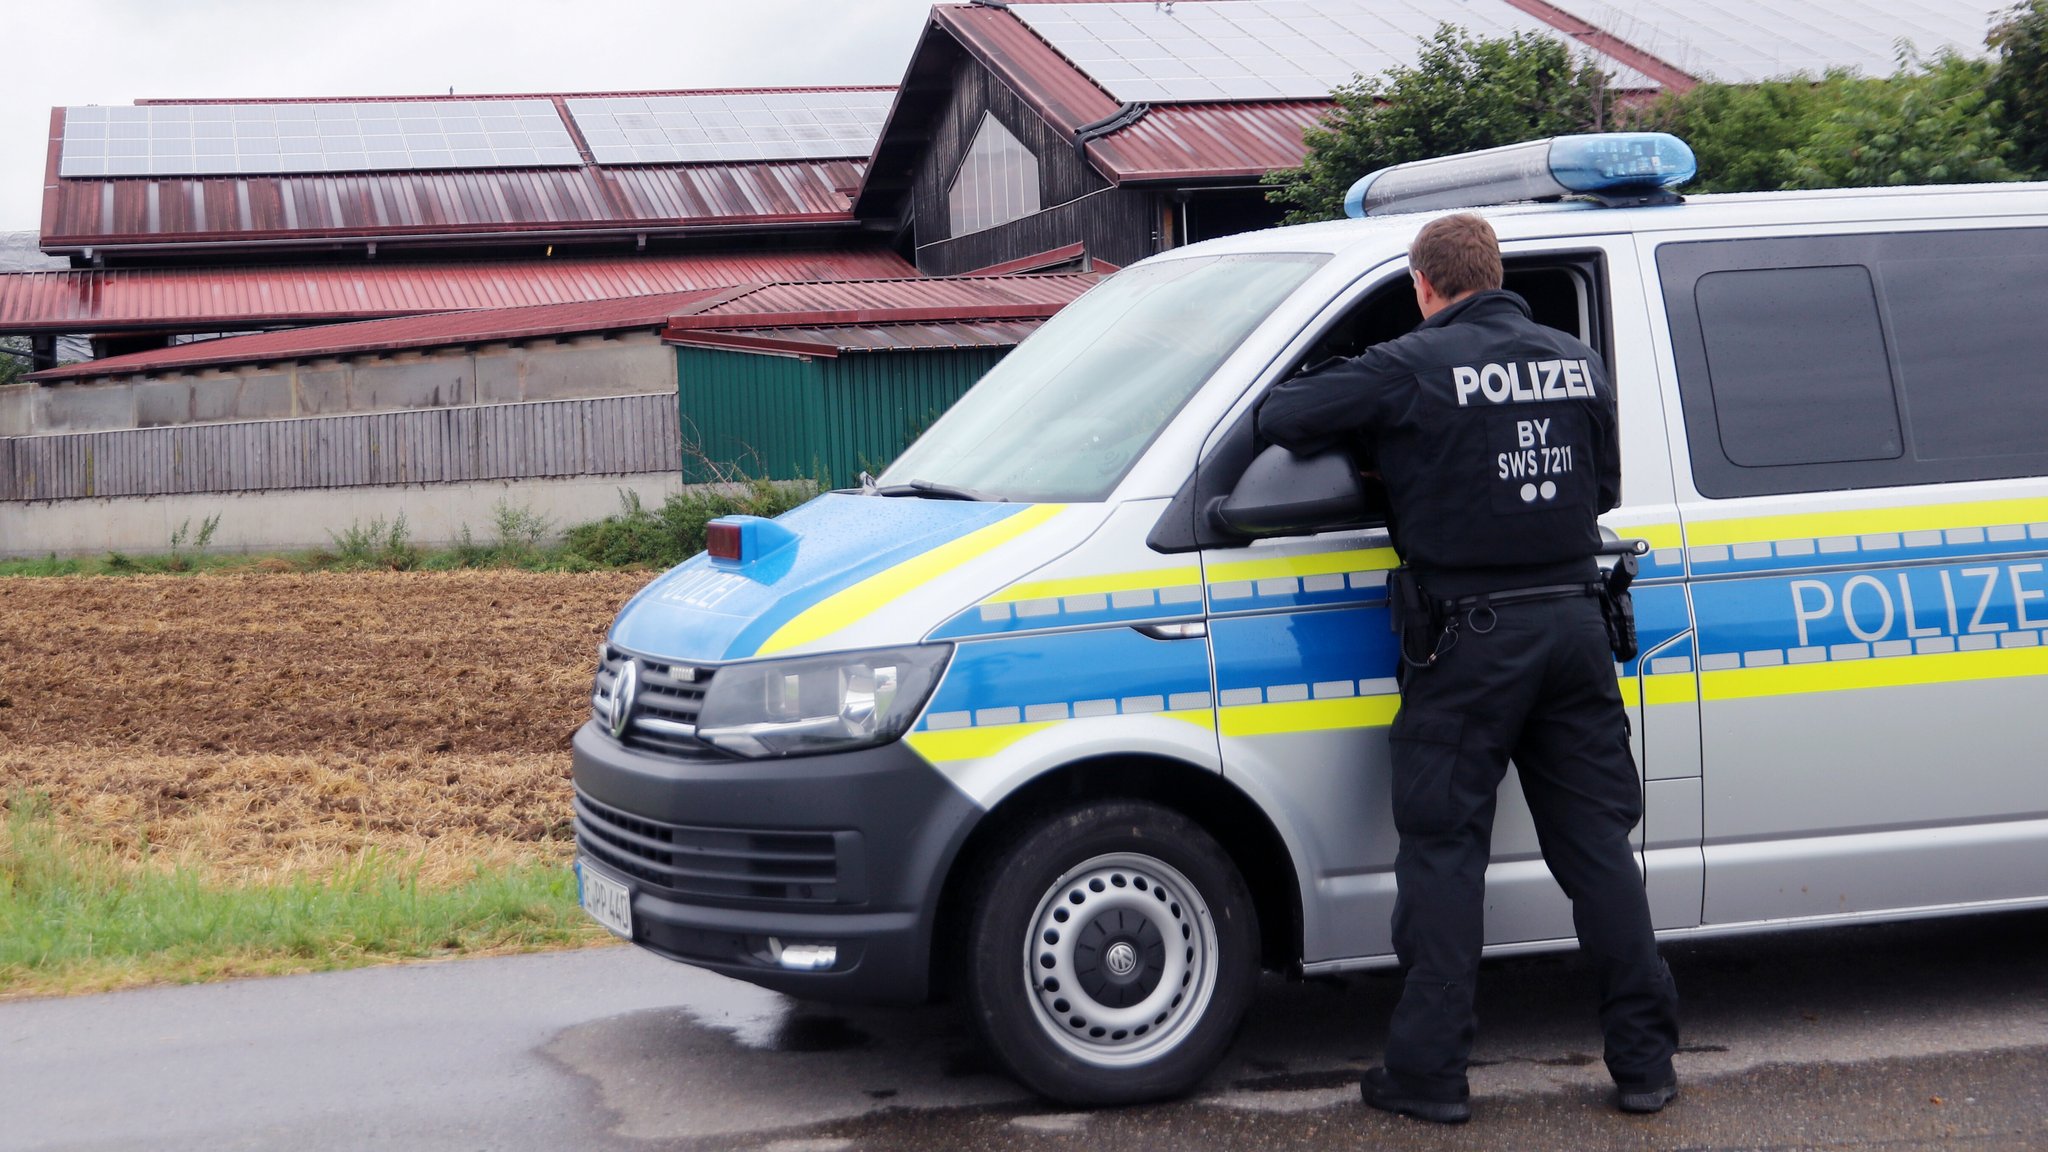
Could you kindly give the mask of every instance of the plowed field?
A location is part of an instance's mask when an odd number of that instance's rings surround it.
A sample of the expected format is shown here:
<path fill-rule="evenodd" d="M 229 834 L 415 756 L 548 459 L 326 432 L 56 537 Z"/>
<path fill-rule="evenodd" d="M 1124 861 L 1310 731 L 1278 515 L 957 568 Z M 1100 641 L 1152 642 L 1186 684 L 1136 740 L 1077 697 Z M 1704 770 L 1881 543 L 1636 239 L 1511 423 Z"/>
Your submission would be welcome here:
<path fill-rule="evenodd" d="M 620 604 L 651 578 L 647 573 L 559 574 L 484 572 L 0 579 L 0 797 L 24 789 L 48 794 L 62 826 L 134 857 L 190 864 L 221 880 L 323 873 L 367 849 L 419 864 L 423 882 L 467 875 L 474 864 L 569 858 L 568 740 L 585 716 L 596 646 Z"/>

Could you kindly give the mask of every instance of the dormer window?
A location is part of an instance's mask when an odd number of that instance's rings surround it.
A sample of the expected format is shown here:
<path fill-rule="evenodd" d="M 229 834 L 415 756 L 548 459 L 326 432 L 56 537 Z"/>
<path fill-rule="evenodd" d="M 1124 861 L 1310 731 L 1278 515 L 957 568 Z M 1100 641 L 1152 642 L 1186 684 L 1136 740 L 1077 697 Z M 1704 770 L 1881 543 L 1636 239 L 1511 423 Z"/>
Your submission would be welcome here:
<path fill-rule="evenodd" d="M 987 229 L 1040 211 L 1039 166 L 1035 156 L 991 114 L 986 112 L 949 190 L 950 236 L 959 236 Z"/>

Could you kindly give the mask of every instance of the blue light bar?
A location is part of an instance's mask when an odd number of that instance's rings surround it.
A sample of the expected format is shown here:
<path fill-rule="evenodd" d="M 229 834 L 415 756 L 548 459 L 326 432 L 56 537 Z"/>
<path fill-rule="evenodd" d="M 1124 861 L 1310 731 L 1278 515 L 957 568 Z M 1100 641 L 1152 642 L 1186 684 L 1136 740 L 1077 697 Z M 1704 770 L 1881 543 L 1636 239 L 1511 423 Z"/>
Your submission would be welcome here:
<path fill-rule="evenodd" d="M 1346 194 L 1345 211 L 1352 218 L 1392 213 L 1482 206 L 1580 194 L 1611 202 L 1671 202 L 1677 198 L 1669 190 L 1690 180 L 1698 170 L 1693 152 L 1683 140 L 1666 133 L 1638 132 L 1571 135 L 1393 166 L 1373 172 L 1357 181 Z"/>

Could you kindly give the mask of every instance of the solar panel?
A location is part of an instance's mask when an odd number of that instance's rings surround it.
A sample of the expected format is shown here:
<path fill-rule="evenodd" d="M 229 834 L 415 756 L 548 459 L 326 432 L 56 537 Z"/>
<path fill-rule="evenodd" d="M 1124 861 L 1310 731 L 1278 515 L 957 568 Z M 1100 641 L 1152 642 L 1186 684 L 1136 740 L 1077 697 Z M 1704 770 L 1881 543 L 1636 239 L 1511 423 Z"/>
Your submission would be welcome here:
<path fill-rule="evenodd" d="M 1981 56 L 1994 13 L 2010 9 L 2006 0 L 1577 0 L 1549 0 L 1553 4 L 1694 75 L 1729 83 L 1748 83 L 1800 73 L 1818 76 L 1831 68 L 1854 68 L 1868 75 L 1889 75 L 1897 65 L 1895 46 L 1902 39 L 1928 57 L 1948 48 L 1966 56 Z"/>
<path fill-rule="evenodd" d="M 1435 0 L 1182 0 L 1172 4 L 1147 2 L 1016 4 L 1008 10 L 1122 103 L 1321 98 L 1360 75 L 1373 76 L 1417 61 L 1420 44 L 1447 21 L 1478 37 L 1504 37 L 1520 31 L 1560 36 L 1552 27 L 1501 0 L 1466 0 L 1451 6 Z M 1656 82 L 1611 57 L 1589 52 L 1617 88 L 1654 89 Z"/>
<path fill-rule="evenodd" d="M 601 164 L 674 163 L 866 157 L 872 150 L 894 97 L 894 90 L 730 93 L 678 96 L 578 98 L 566 103 L 594 158 Z"/>
<path fill-rule="evenodd" d="M 451 168 L 488 168 L 580 165 L 583 159 L 550 99 L 155 105 L 67 108 L 59 173 L 61 177 L 303 173 Z"/>

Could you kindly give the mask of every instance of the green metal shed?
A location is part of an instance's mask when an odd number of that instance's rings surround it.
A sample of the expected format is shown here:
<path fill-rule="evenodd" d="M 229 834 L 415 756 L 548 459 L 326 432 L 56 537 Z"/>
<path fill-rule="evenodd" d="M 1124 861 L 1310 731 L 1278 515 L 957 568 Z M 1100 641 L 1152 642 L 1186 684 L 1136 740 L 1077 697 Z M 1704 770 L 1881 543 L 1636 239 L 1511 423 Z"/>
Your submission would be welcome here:
<path fill-rule="evenodd" d="M 742 287 L 709 297 L 671 317 L 663 337 L 675 348 L 685 482 L 714 480 L 713 468 L 736 464 L 745 475 L 783 479 L 822 478 L 834 486 L 851 485 L 863 471 L 878 473 L 1020 341 L 1102 278 L 1095 274 L 1039 274 L 771 284 Z"/>
<path fill-rule="evenodd" d="M 863 470 L 877 473 L 1005 355 L 1036 322 L 997 324 L 892 326 L 832 332 L 776 333 L 784 346 L 756 346 L 713 345 L 701 336 L 677 345 L 677 368 L 685 482 L 712 480 L 706 462 L 739 464 L 746 473 L 784 479 L 823 477 L 829 485 L 851 485 Z M 973 340 L 952 345 L 904 342 L 905 327 L 917 327 L 920 339 Z M 934 332 L 941 328 L 999 329 L 985 333 Z"/>

